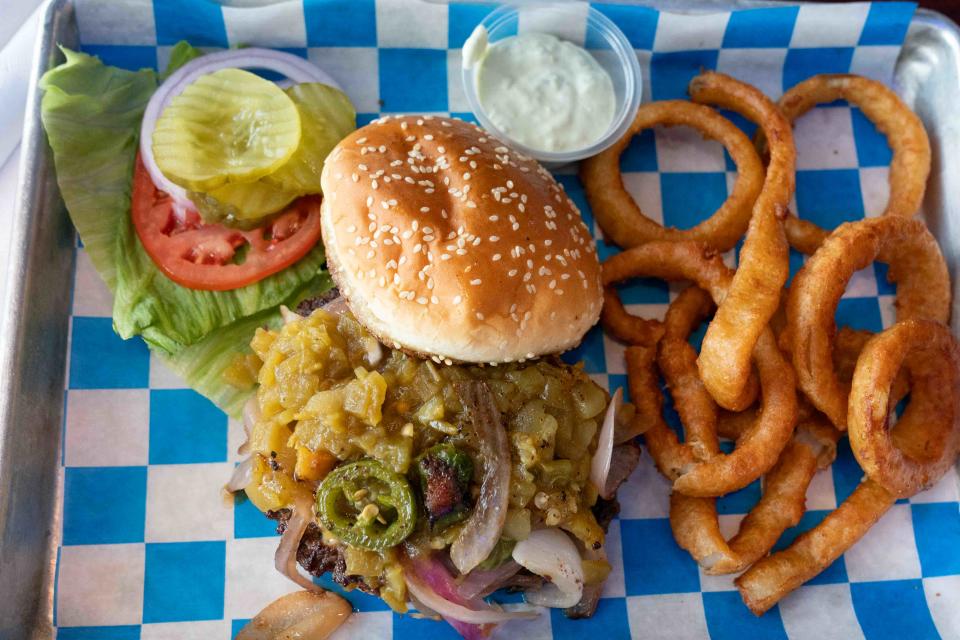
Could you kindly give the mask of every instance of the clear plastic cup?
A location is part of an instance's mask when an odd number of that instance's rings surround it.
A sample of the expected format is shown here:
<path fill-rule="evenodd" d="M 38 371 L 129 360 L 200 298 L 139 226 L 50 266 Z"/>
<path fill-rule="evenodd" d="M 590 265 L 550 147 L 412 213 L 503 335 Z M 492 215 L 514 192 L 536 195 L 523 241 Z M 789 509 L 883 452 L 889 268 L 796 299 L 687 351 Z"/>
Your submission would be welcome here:
<path fill-rule="evenodd" d="M 551 169 L 595 155 L 608 147 L 625 134 L 632 121 L 641 101 L 642 87 L 640 66 L 634 50 L 623 32 L 608 18 L 585 3 L 524 3 L 518 6 L 504 5 L 490 13 L 482 22 L 491 45 L 502 39 L 524 33 L 534 32 L 547 33 L 584 47 L 610 76 L 614 87 L 616 106 L 614 116 L 606 132 L 595 142 L 582 148 L 554 152 L 530 147 L 515 140 L 497 128 L 487 116 L 477 94 L 475 79 L 478 65 L 462 69 L 462 78 L 466 96 L 472 110 L 481 126 L 520 151 L 537 159 Z"/>

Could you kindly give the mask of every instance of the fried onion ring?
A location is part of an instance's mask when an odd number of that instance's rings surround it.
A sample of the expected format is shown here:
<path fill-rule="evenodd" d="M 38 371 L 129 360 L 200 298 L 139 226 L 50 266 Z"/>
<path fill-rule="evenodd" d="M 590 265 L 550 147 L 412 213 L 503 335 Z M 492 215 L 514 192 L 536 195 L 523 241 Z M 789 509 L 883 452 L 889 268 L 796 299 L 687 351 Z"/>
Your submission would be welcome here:
<path fill-rule="evenodd" d="M 960 452 L 960 346 L 945 325 L 925 320 L 907 320 L 896 324 L 871 338 L 862 351 L 854 373 L 849 400 L 849 437 L 854 454 L 867 476 L 898 497 L 907 497 L 933 485 L 952 466 Z M 911 384 L 909 405 L 892 430 L 888 430 L 888 419 L 892 409 L 890 389 L 902 365 L 909 369 Z"/>
<path fill-rule="evenodd" d="M 663 323 L 658 320 L 641 318 L 627 312 L 615 289 L 611 287 L 604 287 L 604 300 L 601 315 L 601 321 L 605 330 L 616 338 L 630 345 L 655 345 L 663 334 Z"/>
<path fill-rule="evenodd" d="M 788 548 L 761 559 L 734 581 L 745 604 L 756 616 L 763 614 L 789 593 L 824 570 L 866 534 L 866 533 L 895 502 L 896 498 L 879 484 L 868 478 L 861 482 L 845 501 L 813 528 L 801 534 Z"/>
<path fill-rule="evenodd" d="M 744 395 L 754 349 L 778 307 L 782 288 L 789 275 L 789 252 L 782 221 L 788 213 L 788 205 L 794 191 L 796 153 L 790 124 L 776 105 L 757 89 L 726 75 L 714 72 L 704 72 L 690 81 L 689 92 L 694 102 L 715 105 L 735 111 L 759 125 L 770 143 L 770 158 L 763 187 L 755 203 L 739 259 L 739 265 L 727 295 L 719 300 L 719 308 L 706 333 L 698 362 L 703 382 L 719 405 L 727 409 L 740 410 L 748 406 Z"/>
<path fill-rule="evenodd" d="M 681 292 L 669 306 L 664 321 L 665 333 L 659 344 L 658 355 L 659 368 L 673 399 L 673 403 L 684 429 L 684 447 L 691 447 L 697 460 L 706 460 L 720 453 L 717 431 L 717 410 L 716 405 L 700 380 L 696 365 L 697 353 L 688 342 L 688 337 L 713 311 L 715 306 L 709 293 L 697 287 L 691 286 Z"/>
<path fill-rule="evenodd" d="M 853 273 L 876 260 L 889 264 L 888 278 L 898 284 L 896 302 L 897 320 L 920 318 L 943 322 L 948 320 L 951 296 L 947 266 L 935 240 L 920 220 L 888 216 L 843 224 L 824 242 L 794 278 L 787 300 L 788 332 L 791 339 L 792 359 L 800 387 L 813 404 L 841 430 L 846 430 L 849 385 L 838 377 L 833 358 L 836 325 L 834 316 L 840 299 Z"/>
<path fill-rule="evenodd" d="M 921 120 L 893 91 L 881 83 L 865 77 L 849 74 L 824 74 L 814 76 L 799 83 L 783 94 L 778 103 L 781 110 L 791 123 L 817 105 L 843 99 L 858 107 L 886 138 L 892 153 L 888 178 L 890 190 L 889 200 L 883 215 L 910 217 L 917 213 L 922 203 L 931 164 L 931 151 L 929 139 Z M 791 246 L 807 255 L 812 254 L 830 233 L 814 223 L 791 214 L 785 221 L 786 234 Z M 758 146 L 762 147 L 766 142 L 758 135 Z"/>
<path fill-rule="evenodd" d="M 657 240 L 679 241 L 686 240 L 700 241 L 723 251 L 733 248 L 746 231 L 754 204 L 763 184 L 764 174 L 761 160 L 746 135 L 735 125 L 711 108 L 681 100 L 668 100 L 641 105 L 628 131 L 611 147 L 581 164 L 580 175 L 592 210 L 605 234 L 621 247 L 626 248 Z M 691 127 L 724 145 L 737 167 L 738 173 L 730 196 L 712 216 L 693 227 L 685 230 L 663 226 L 647 217 L 624 187 L 619 166 L 620 156 L 635 135 L 657 125 Z"/>
<path fill-rule="evenodd" d="M 651 453 L 661 470 L 674 481 L 674 490 L 691 496 L 714 497 L 740 489 L 771 469 L 789 440 L 798 415 L 794 372 L 778 348 L 771 329 L 765 327 L 754 348 L 753 359 L 759 372 L 762 408 L 759 420 L 741 436 L 733 453 L 717 455 L 707 460 L 696 461 L 689 448 L 680 446 L 676 436 L 668 427 L 654 425 L 646 436 Z M 714 251 L 692 242 L 652 242 L 614 255 L 603 264 L 603 282 L 607 285 L 633 277 L 650 276 L 670 280 L 690 280 L 709 292 L 715 301 L 724 299 L 732 278 L 732 272 Z M 631 352 L 628 348 L 627 359 L 632 401 L 636 401 L 636 389 L 660 395 L 650 353 Z M 644 376 L 644 385 L 638 385 L 632 377 Z M 665 454 L 657 460 L 658 450 Z M 675 453 L 676 448 L 688 453 Z M 638 414 L 642 408 L 638 403 Z"/>
<path fill-rule="evenodd" d="M 817 431 L 804 425 L 784 451 L 764 482 L 763 497 L 742 522 L 738 534 L 727 543 L 720 531 L 715 498 L 685 496 L 678 492 L 671 493 L 670 520 L 675 540 L 710 574 L 723 574 L 741 571 L 770 550 L 785 529 L 798 524 L 804 512 L 806 491 L 820 461 L 827 465 L 833 459 L 838 432 L 826 424 L 826 436 L 822 442 Z M 685 441 L 682 447 L 689 447 L 697 459 L 708 459 L 719 454 L 717 406 L 699 379 L 696 363 L 697 354 L 688 341 L 689 334 L 712 312 L 714 305 L 708 294 L 699 288 L 691 287 L 686 289 L 671 303 L 665 318 L 665 334 L 659 345 L 660 368 L 684 427 Z M 756 420 L 759 414 L 750 411 L 740 414 Z M 751 425 L 738 428 L 737 438 L 749 429 Z M 823 450 L 828 447 L 833 450 L 829 453 Z"/>
<path fill-rule="evenodd" d="M 671 494 L 670 519 L 673 533 L 678 545 L 688 551 L 708 575 L 714 575 L 740 572 L 768 553 L 785 530 L 799 523 L 805 511 L 805 498 L 807 489 L 816 471 L 830 465 L 835 457 L 839 432 L 824 419 L 819 424 L 815 422 L 801 424 L 775 466 L 764 478 L 762 497 L 741 522 L 737 534 L 727 542 L 721 534 L 717 517 L 715 498 L 695 498 L 676 493 Z"/>

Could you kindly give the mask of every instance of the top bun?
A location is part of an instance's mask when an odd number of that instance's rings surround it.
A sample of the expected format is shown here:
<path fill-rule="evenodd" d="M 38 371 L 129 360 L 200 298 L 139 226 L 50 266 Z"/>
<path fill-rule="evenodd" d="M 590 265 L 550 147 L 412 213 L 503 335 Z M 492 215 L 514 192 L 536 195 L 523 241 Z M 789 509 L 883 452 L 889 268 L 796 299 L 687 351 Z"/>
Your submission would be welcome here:
<path fill-rule="evenodd" d="M 499 363 L 529 359 L 574 348 L 598 319 L 602 304 L 600 268 L 593 240 L 576 207 L 550 174 L 536 161 L 510 149 L 482 129 L 460 120 L 429 116 L 385 117 L 361 128 L 340 142 L 327 158 L 322 175 L 322 230 L 329 270 L 356 318 L 389 346 L 432 357 L 435 361 Z"/>

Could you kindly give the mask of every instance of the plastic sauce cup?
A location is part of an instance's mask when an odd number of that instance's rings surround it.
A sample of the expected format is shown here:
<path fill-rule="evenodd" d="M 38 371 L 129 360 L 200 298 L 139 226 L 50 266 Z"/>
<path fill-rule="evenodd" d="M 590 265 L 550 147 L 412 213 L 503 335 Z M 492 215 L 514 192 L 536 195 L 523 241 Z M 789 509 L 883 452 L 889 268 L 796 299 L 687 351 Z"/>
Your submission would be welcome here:
<path fill-rule="evenodd" d="M 535 158 L 549 168 L 556 168 L 598 154 L 623 136 L 631 124 L 641 101 L 642 87 L 640 66 L 634 50 L 623 32 L 603 14 L 584 3 L 540 3 L 517 6 L 504 5 L 489 14 L 476 29 L 485 28 L 489 45 L 515 35 L 532 32 L 547 33 L 585 48 L 588 52 L 610 76 L 614 87 L 615 109 L 613 118 L 605 133 L 590 145 L 580 148 L 554 152 L 533 148 L 516 141 L 496 127 L 487 116 L 477 94 L 476 79 L 479 64 L 462 67 L 463 86 L 469 106 L 482 127 L 517 150 Z"/>

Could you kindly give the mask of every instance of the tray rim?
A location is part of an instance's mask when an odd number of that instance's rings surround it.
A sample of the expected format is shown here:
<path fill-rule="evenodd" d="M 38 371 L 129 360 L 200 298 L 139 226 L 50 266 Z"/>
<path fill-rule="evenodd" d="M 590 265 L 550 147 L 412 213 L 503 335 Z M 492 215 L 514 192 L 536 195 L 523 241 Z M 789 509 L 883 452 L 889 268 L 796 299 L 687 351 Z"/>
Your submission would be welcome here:
<path fill-rule="evenodd" d="M 29 305 L 34 293 L 28 269 L 39 226 L 36 216 L 38 205 L 33 199 L 39 189 L 54 190 L 56 197 L 55 208 L 62 224 L 67 217 L 53 174 L 50 153 L 40 119 L 40 93 L 37 83 L 55 54 L 56 43 L 64 36 L 54 28 L 73 18 L 74 0 L 49 0 L 43 14 L 34 47 L 19 164 L 19 176 L 13 213 L 10 252 L 0 326 L 0 372 L 11 372 L 0 376 L 0 542 L 8 540 L 11 496 L 4 491 L 11 486 L 11 478 L 17 469 L 10 450 L 17 431 L 14 422 L 33 400 L 17 393 L 19 376 L 25 373 L 29 358 L 18 347 L 28 341 L 27 315 L 19 312 Z M 42 552 L 25 584 L 8 579 L 0 580 L 0 638 L 52 638 L 56 568 L 60 543 L 60 507 L 62 503 L 62 441 L 57 436 L 55 450 L 58 462 L 41 470 L 52 489 L 32 516 L 35 531 L 44 531 Z M 807 2 L 779 2 L 771 0 L 642 0 L 637 2 L 613 0 L 618 3 L 652 7 L 659 10 L 698 13 L 762 7 L 812 4 Z M 960 27 L 943 13 L 918 7 L 911 21 L 907 39 L 917 27 L 945 32 L 953 42 L 954 69 L 960 68 Z M 60 389 L 66 389 L 66 330 L 61 337 L 65 345 L 52 369 Z M 60 434 L 65 404 L 64 394 L 52 406 L 55 425 L 49 425 Z M 0 574 L 13 564 L 10 545 L 0 545 Z M 72 275 L 75 252 L 70 251 L 67 271 Z M 72 284 L 63 284 L 66 300 L 71 298 Z M 71 312 L 68 304 L 62 324 L 68 323 Z M 960 73 L 954 73 L 953 81 L 960 86 Z M 958 320 L 955 316 L 953 323 L 957 334 Z"/>

